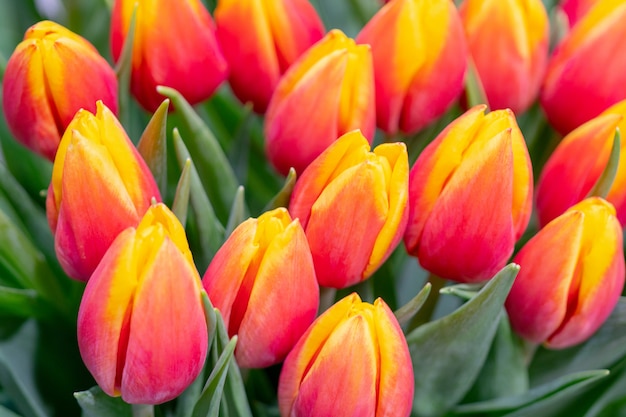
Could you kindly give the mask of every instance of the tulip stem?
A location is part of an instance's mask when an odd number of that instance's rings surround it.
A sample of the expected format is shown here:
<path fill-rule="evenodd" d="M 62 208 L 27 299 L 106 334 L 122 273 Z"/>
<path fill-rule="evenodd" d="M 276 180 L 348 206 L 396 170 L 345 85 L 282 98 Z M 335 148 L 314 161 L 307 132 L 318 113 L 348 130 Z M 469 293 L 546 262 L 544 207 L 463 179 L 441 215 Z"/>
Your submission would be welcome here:
<path fill-rule="evenodd" d="M 421 325 L 430 321 L 432 317 L 439 300 L 440 291 L 445 285 L 446 281 L 443 279 L 431 273 L 430 273 L 427 280 L 432 286 L 429 297 L 426 300 L 423 305 L 414 317 L 413 317 L 408 326 L 407 333 L 408 334 L 413 330 Z"/>
<path fill-rule="evenodd" d="M 154 412 L 154 406 L 149 404 L 133 404 L 132 407 L 132 416 L 135 417 L 154 417 L 155 413 Z"/>

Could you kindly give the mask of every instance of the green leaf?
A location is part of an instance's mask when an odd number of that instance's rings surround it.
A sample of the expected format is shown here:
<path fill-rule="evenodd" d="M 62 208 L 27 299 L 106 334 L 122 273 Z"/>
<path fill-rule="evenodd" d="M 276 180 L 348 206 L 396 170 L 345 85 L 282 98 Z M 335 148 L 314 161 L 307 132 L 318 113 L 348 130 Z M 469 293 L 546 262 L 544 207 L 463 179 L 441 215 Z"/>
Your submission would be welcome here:
<path fill-rule="evenodd" d="M 598 196 L 604 198 L 607 196 L 612 186 L 617 173 L 620 158 L 621 140 L 621 136 L 619 128 L 617 128 L 615 133 L 609 158 L 605 167 L 602 173 L 590 191 L 588 196 Z"/>
<path fill-rule="evenodd" d="M 454 410 L 456 414 L 462 415 L 467 414 L 474 414 L 485 415 L 486 413 L 498 415 L 507 412 L 506 416 L 528 416 L 533 415 L 542 416 L 548 416 L 549 414 L 541 412 L 542 408 L 551 406 L 555 402 L 561 400 L 565 397 L 573 401 L 576 397 L 575 395 L 584 387 L 595 382 L 609 374 L 609 370 L 595 370 L 591 371 L 586 371 L 564 376 L 544 385 L 532 389 L 521 395 L 510 397 L 498 398 L 493 400 L 470 404 L 464 404 L 459 406 Z M 507 414 L 512 411 L 513 413 Z"/>
<path fill-rule="evenodd" d="M 192 417 L 218 417 L 225 383 L 229 367 L 232 360 L 237 340 L 236 334 L 224 348 L 207 381 L 200 398 L 195 407 L 193 413 Z"/>
<path fill-rule="evenodd" d="M 419 416 L 433 416 L 440 415 L 458 403 L 468 391 L 476 378 L 486 358 L 502 312 L 502 307 L 519 269 L 518 265 L 510 264 L 493 277 L 476 296 L 447 316 L 420 326 L 407 336 L 414 369 L 415 381 L 414 412 Z"/>
<path fill-rule="evenodd" d="M 294 189 L 297 178 L 296 170 L 292 167 L 290 168 L 286 178 L 283 186 L 279 192 L 275 195 L 265 208 L 265 212 L 279 207 L 288 207 L 293 189 Z"/>
<path fill-rule="evenodd" d="M 246 211 L 244 195 L 244 186 L 239 186 L 229 216 L 228 221 L 225 232 L 225 237 L 229 236 L 235 228 L 245 220 L 247 216 Z"/>
<path fill-rule="evenodd" d="M 21 416 L 4 407 L 0 405 L 0 417 L 21 417 Z"/>
<path fill-rule="evenodd" d="M 156 91 L 171 99 L 175 110 L 181 113 L 185 131 L 185 142 L 203 185 L 206 193 L 214 207 L 218 217 L 224 221 L 227 219 L 230 207 L 234 198 L 239 182 L 224 152 L 208 127 L 180 93 L 169 87 L 159 86 Z"/>
<path fill-rule="evenodd" d="M 43 306 L 39 304 L 36 291 L 29 289 L 19 289 L 2 286 L 0 286 L 0 317 L 5 316 L 12 316 L 25 318 L 34 317 L 40 317 L 44 312 Z"/>
<path fill-rule="evenodd" d="M 394 313 L 397 319 L 401 326 L 407 324 L 420 309 L 424 304 L 430 293 L 432 286 L 430 283 L 426 283 L 426 284 L 418 294 L 406 304 L 396 311 Z"/>
<path fill-rule="evenodd" d="M 608 383 L 603 385 L 597 392 L 589 393 L 593 400 L 593 404 L 585 414 L 585 417 L 616 416 L 621 416 L 626 415 L 626 358 L 620 362 L 617 372 L 612 372 L 607 379 L 609 379 Z"/>
<path fill-rule="evenodd" d="M 141 137 L 137 146 L 138 150 L 146 162 L 154 177 L 163 198 L 165 198 L 167 188 L 167 149 L 166 144 L 167 116 L 169 105 L 169 99 L 165 99 L 152 116 Z"/>
<path fill-rule="evenodd" d="M 204 271 L 224 240 L 224 228 L 216 216 L 213 207 L 202 186 L 199 175 L 192 160 L 190 171 L 190 199 L 193 218 L 198 229 L 197 238 L 198 240 L 197 251 L 193 251 L 195 260 L 199 270 Z M 183 166 L 190 157 L 177 129 L 173 130 L 173 138 L 174 146 L 179 164 Z"/>
<path fill-rule="evenodd" d="M 485 91 L 479 75 L 473 60 L 470 55 L 468 58 L 468 63 L 466 81 L 465 85 L 467 102 L 467 106 L 471 108 L 476 105 L 485 104 L 489 107 L 489 105 Z"/>
<path fill-rule="evenodd" d="M 119 397 L 111 397 L 103 392 L 97 385 L 88 390 L 74 393 L 75 398 L 79 404 L 83 412 L 83 417 L 131 417 L 133 416 L 131 404 L 126 403 Z"/>
<path fill-rule="evenodd" d="M 172 206 L 172 210 L 183 226 L 186 224 L 190 196 L 191 176 L 191 161 L 189 158 L 184 161 L 180 177 L 177 186 Z"/>

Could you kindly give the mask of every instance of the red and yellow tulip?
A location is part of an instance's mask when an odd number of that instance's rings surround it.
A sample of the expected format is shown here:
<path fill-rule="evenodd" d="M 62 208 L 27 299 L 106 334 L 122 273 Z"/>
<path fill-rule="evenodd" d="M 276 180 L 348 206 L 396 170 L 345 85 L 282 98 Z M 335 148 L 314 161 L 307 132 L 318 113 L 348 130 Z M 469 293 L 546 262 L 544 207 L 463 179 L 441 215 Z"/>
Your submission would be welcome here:
<path fill-rule="evenodd" d="M 51 183 L 48 192 L 46 204 L 48 220 L 55 237 L 55 249 L 61 265 L 67 274 L 74 278 L 87 281 L 110 245 L 120 232 L 128 227 L 136 226 L 150 205 L 153 198 L 160 202 L 160 194 L 152 174 L 114 115 L 100 100 L 95 115 L 86 110 L 80 110 L 69 125 L 60 143 L 54 164 Z"/>
<path fill-rule="evenodd" d="M 406 147 L 403 143 L 381 144 L 371 152 L 369 143 L 359 131 L 353 131 L 342 136 L 314 161 L 303 173 L 296 183 L 289 206 L 289 210 L 293 218 L 298 218 L 304 227 L 312 254 L 318 281 L 322 286 L 342 288 L 355 284 L 369 277 L 389 256 L 401 239 L 407 221 L 408 203 L 408 159 Z"/>
<path fill-rule="evenodd" d="M 545 225 L 587 196 L 601 176 L 609 159 L 616 128 L 620 128 L 621 132 L 626 132 L 626 100 L 623 100 L 571 132 L 561 141 L 544 166 L 537 187 L 536 203 L 538 218 L 541 225 Z M 619 222 L 626 225 L 626 141 L 622 141 L 618 169 L 613 183 L 606 199 L 614 205 Z"/>
<path fill-rule="evenodd" d="M 78 344 L 84 363 L 104 392 L 112 396 L 121 396 L 125 402 L 137 404 L 159 404 L 177 397 L 186 389 L 202 370 L 208 347 L 208 331 L 201 298 L 201 281 L 193 262 L 183 227 L 164 204 L 157 204 L 149 209 L 137 227 L 131 227 L 120 233 L 102 260 L 85 289 L 78 316 Z"/>
<path fill-rule="evenodd" d="M 492 110 L 509 108 L 517 114 L 524 112 L 536 99 L 547 66 L 549 39 L 549 25 L 547 12 L 541 0 L 466 0 L 461 6 L 460 11 L 468 43 L 468 47 L 487 99 Z"/>
<path fill-rule="evenodd" d="M 235 356 L 239 365 L 248 368 L 266 367 L 282 361 L 315 318 L 319 302 L 319 292 L 311 255 L 303 229 L 297 219 L 292 221 L 286 209 L 280 208 L 263 214 L 257 219 L 249 219 L 238 226 L 214 257 L 203 278 L 203 284 L 213 304 L 222 314 L 230 336 L 239 335 Z"/>
<path fill-rule="evenodd" d="M 374 82 L 370 46 L 358 45 L 339 30 L 332 30 L 325 37 L 310 48 L 289 68 L 280 81 L 270 102 L 265 118 L 266 151 L 270 162 L 281 174 L 286 174 L 292 166 L 300 174 L 320 154 L 341 135 L 352 130 L 360 129 L 365 137 L 372 142 L 375 128 Z"/>
<path fill-rule="evenodd" d="M 530 160 L 524 139 L 511 110 L 498 110 L 485 114 L 486 106 L 480 105 L 469 110 L 450 124 L 422 153 L 411 170 L 409 196 L 409 218 L 404 239 L 408 253 L 417 257 L 422 267 L 440 277 L 462 282 L 475 282 L 489 279 L 506 264 L 513 251 L 515 242 L 524 231 L 530 218 L 533 186 Z"/>
<path fill-rule="evenodd" d="M 506 302 L 506 306 L 513 329 L 523 337 L 535 343 L 544 343 L 547 347 L 556 349 L 569 347 L 588 339 L 605 321 L 619 300 L 624 284 L 625 271 L 621 228 L 612 205 L 601 198 L 593 197 L 580 202 L 546 225 L 523 247 L 514 259 L 521 267 Z"/>
<path fill-rule="evenodd" d="M 356 37 L 357 43 L 371 45 L 374 66 L 377 126 L 386 132 L 393 134 L 399 131 L 414 133 L 443 114 L 458 97 L 462 91 L 467 61 L 467 54 L 463 31 L 457 10 L 450 0 L 393 0 L 381 8 Z"/>
<path fill-rule="evenodd" d="M 82 108 L 95 112 L 96 100 L 101 100 L 115 113 L 117 109 L 117 81 L 115 73 L 107 62 L 87 40 L 56 23 L 49 21 L 42 21 L 30 27 L 8 61 L 2 84 L 2 102 L 6 121 L 13 135 L 25 146 L 48 159 L 53 161 L 63 133 L 77 111 Z"/>
<path fill-rule="evenodd" d="M 272 94 L 282 75 L 301 54 L 324 36 L 324 26 L 313 6 L 306 0 L 220 0 L 215 11 L 215 18 L 218 39 L 230 68 L 229 82 L 234 94 L 243 102 L 251 102 L 255 111 L 262 113 L 266 110 Z M 242 31 L 242 22 L 246 22 L 246 28 Z"/>
<path fill-rule="evenodd" d="M 164 99 L 156 90 L 157 86 L 161 85 L 173 88 L 180 92 L 189 103 L 194 104 L 208 99 L 228 75 L 228 66 L 216 38 L 214 21 L 200 0 L 181 0 L 174 2 L 167 0 L 116 0 L 113 7 L 111 22 L 111 47 L 113 58 L 119 60 L 125 40 L 128 35 L 132 15 L 136 5 L 136 22 L 133 45 L 131 79 L 131 92 L 141 105 L 148 111 L 155 111 Z"/>
<path fill-rule="evenodd" d="M 626 2 L 619 0 L 598 0 L 574 26 L 566 37 L 555 49 L 549 63 L 541 94 L 541 104 L 551 125 L 562 134 L 566 134 L 599 114 L 614 104 L 626 98 L 626 61 L 626 26 L 622 23 L 626 17 Z"/>
<path fill-rule="evenodd" d="M 281 372 L 278 390 L 279 409 L 281 417 L 319 417 L 334 416 L 357 417 L 367 416 L 382 417 L 409 417 L 412 408 L 414 385 L 412 365 L 407 343 L 395 317 L 383 300 L 379 298 L 372 304 L 363 302 L 355 292 L 332 306 L 313 323 L 286 359 Z"/>

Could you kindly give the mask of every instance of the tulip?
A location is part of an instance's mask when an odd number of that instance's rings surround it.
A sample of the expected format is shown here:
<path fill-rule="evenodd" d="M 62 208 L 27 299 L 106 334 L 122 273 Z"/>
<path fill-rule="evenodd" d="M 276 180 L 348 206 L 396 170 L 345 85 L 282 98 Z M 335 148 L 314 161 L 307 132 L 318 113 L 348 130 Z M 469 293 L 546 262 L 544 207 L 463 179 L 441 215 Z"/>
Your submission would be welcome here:
<path fill-rule="evenodd" d="M 556 349 L 565 348 L 578 344 L 590 337 L 608 317 L 619 300 L 624 284 L 625 269 L 622 248 L 622 231 L 612 205 L 603 199 L 595 197 L 580 202 L 546 225 L 523 247 L 514 259 L 521 267 L 505 304 L 514 330 L 524 338 L 535 343 L 543 343 L 546 347 Z"/>
<path fill-rule="evenodd" d="M 115 113 L 117 109 L 117 80 L 114 71 L 107 62 L 87 40 L 56 23 L 49 21 L 42 21 L 29 28 L 26 32 L 23 41 L 18 45 L 7 63 L 2 85 L 2 103 L 7 124 L 12 134 L 26 147 L 52 161 L 64 131 L 78 110 L 84 108 L 94 112 L 96 100 L 103 100 Z"/>
<path fill-rule="evenodd" d="M 531 213 L 532 195 L 532 169 L 524 139 L 510 110 L 498 110 L 484 115 L 486 106 L 480 105 L 472 108 L 449 125 L 422 153 L 411 170 L 409 196 L 410 206 L 408 223 L 404 238 L 407 251 L 418 259 L 423 268 L 440 277 L 462 282 L 476 282 L 489 279 L 504 266 L 513 251 L 515 242 L 525 230 Z"/>
<path fill-rule="evenodd" d="M 569 25 L 571 27 L 575 25 L 592 7 L 599 0 L 562 0 L 560 6 L 560 10 L 565 13 L 568 19 Z"/>
<path fill-rule="evenodd" d="M 158 404 L 178 397 L 193 381 L 203 368 L 208 346 L 208 331 L 201 298 L 201 281 L 193 262 L 183 227 L 170 210 L 162 204 L 157 204 L 147 211 L 137 228 L 130 227 L 118 235 L 87 284 L 78 312 L 78 345 L 85 365 L 103 391 L 111 396 L 121 396 L 125 402 L 140 404 Z"/>
<path fill-rule="evenodd" d="M 383 144 L 370 151 L 370 145 L 359 131 L 353 131 L 342 136 L 314 161 L 303 173 L 296 184 L 291 197 L 289 210 L 293 218 L 298 218 L 304 227 L 311 251 L 319 284 L 326 287 L 344 288 L 366 279 L 387 259 L 401 239 L 407 221 L 408 205 L 408 159 L 406 147 L 403 143 L 393 143 Z"/>
<path fill-rule="evenodd" d="M 356 293 L 352 293 L 332 306 L 314 322 L 288 356 L 281 371 L 278 390 L 279 411 L 282 417 L 370 416 L 379 417 L 409 417 L 412 408 L 414 387 L 412 364 L 405 338 L 394 315 L 382 299 L 378 298 L 373 305 L 362 301 Z"/>
<path fill-rule="evenodd" d="M 366 25 L 356 38 L 358 43 L 371 45 L 374 69 L 377 126 L 387 133 L 394 134 L 399 130 L 408 133 L 414 133 L 443 114 L 458 97 L 462 91 L 467 61 L 467 54 L 463 31 L 457 10 L 451 0 L 394 0 L 383 6 Z"/>
<path fill-rule="evenodd" d="M 332 30 L 322 39 L 305 52 L 288 70 L 281 79 L 271 99 L 265 118 L 266 149 L 269 160 L 280 173 L 285 174 L 293 166 L 299 174 L 320 154 L 341 135 L 355 129 L 360 129 L 371 144 L 375 129 L 374 86 L 370 47 L 365 45 L 356 45 L 352 39 L 348 38 L 339 30 Z"/>
<path fill-rule="evenodd" d="M 626 26 L 622 23 L 626 18 L 626 2 L 619 0 L 599 0 L 577 23 L 561 43 L 556 47 L 549 62 L 546 76 L 543 85 L 540 100 L 547 117 L 552 126 L 562 134 L 566 134 L 599 114 L 614 104 L 626 98 L 626 57 L 626 43 L 622 42 L 626 35 Z"/>
<path fill-rule="evenodd" d="M 539 223 L 543 226 L 586 197 L 600 178 L 609 159 L 616 129 L 620 128 L 622 132 L 626 132 L 626 101 L 625 99 L 568 134 L 559 144 L 545 164 L 537 186 L 537 211 Z M 606 199 L 615 206 L 617 217 L 622 225 L 626 224 L 626 141 L 622 141 L 618 168 L 615 179 Z"/>
<path fill-rule="evenodd" d="M 239 365 L 246 368 L 266 367 L 282 361 L 315 318 L 319 302 L 319 292 L 311 255 L 303 229 L 297 219 L 292 221 L 286 209 L 280 208 L 265 213 L 257 219 L 250 218 L 237 227 L 214 257 L 203 278 L 203 284 L 212 303 L 222 314 L 230 336 L 239 335 L 235 356 Z"/>
<path fill-rule="evenodd" d="M 217 42 L 213 20 L 200 0 L 181 0 L 173 2 L 168 0 L 116 0 L 113 7 L 111 22 L 111 49 L 114 60 L 119 61 L 124 42 L 128 34 L 132 14 L 137 3 L 135 30 L 132 55 L 131 92 L 138 101 L 146 110 L 154 112 L 164 99 L 156 90 L 157 86 L 162 85 L 176 89 L 191 105 L 208 99 L 222 82 L 227 78 L 228 69 L 226 61 Z"/>
<path fill-rule="evenodd" d="M 541 0 L 465 0 L 460 9 L 461 15 L 468 43 L 468 47 L 486 95 L 487 101 L 492 109 L 510 108 L 516 114 L 524 112 L 536 99 L 547 66 L 549 39 L 549 26 L 547 13 Z"/>
<path fill-rule="evenodd" d="M 218 39 L 230 68 L 229 82 L 234 94 L 243 102 L 251 102 L 255 111 L 259 113 L 265 112 L 273 92 L 281 76 L 294 61 L 306 50 L 324 36 L 324 26 L 317 13 L 308 0 L 220 0 L 215 11 L 215 18 Z M 242 30 L 242 22 L 246 22 L 246 29 Z"/>
<path fill-rule="evenodd" d="M 147 166 L 113 114 L 102 102 L 98 101 L 96 115 L 81 109 L 71 122 L 62 138 L 55 160 L 46 202 L 48 221 L 55 236 L 55 248 L 58 259 L 66 273 L 75 279 L 87 281 L 108 248 L 119 233 L 128 227 L 136 226 L 150 205 L 153 198 L 160 202 L 161 197 L 155 181 Z"/>

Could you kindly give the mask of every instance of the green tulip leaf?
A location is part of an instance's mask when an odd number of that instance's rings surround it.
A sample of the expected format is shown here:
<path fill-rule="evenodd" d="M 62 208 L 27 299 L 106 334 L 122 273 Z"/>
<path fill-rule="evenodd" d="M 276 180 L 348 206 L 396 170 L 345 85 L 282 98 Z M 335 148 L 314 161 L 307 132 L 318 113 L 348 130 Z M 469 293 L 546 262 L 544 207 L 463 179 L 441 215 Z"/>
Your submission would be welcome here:
<path fill-rule="evenodd" d="M 225 232 L 225 237 L 227 238 L 237 226 L 243 222 L 247 218 L 246 211 L 244 192 L 244 186 L 239 186 L 229 215 L 228 221 Z"/>
<path fill-rule="evenodd" d="M 481 104 L 486 104 L 489 108 L 489 105 L 483 85 L 475 65 L 470 55 L 468 59 L 467 73 L 465 85 L 467 104 L 468 107 L 472 107 Z"/>
<path fill-rule="evenodd" d="M 169 98 L 162 102 L 153 115 L 141 136 L 137 148 L 147 164 L 154 177 L 162 196 L 165 197 L 167 189 L 167 142 L 166 138 L 167 124 L 167 116 L 169 105 Z"/>
<path fill-rule="evenodd" d="M 441 415 L 458 403 L 469 390 L 479 373 L 487 356 L 503 310 L 503 305 L 519 269 L 518 265 L 510 264 L 497 273 L 476 296 L 450 314 L 437 320 L 419 326 L 407 336 L 414 369 L 415 381 L 414 413 L 419 416 L 434 416 Z"/>
<path fill-rule="evenodd" d="M 4 407 L 0 405 L 0 417 L 21 417 L 21 416 Z"/>
<path fill-rule="evenodd" d="M 564 399 L 571 401 L 575 399 L 581 389 L 609 375 L 609 370 L 595 370 L 576 373 L 559 378 L 544 385 L 536 387 L 521 395 L 510 397 L 504 397 L 477 403 L 459 405 L 454 411 L 456 415 L 476 414 L 481 416 L 486 414 L 499 415 L 506 413 L 507 417 L 536 415 L 541 417 L 551 415 L 546 410 L 557 402 Z"/>
<path fill-rule="evenodd" d="M 29 289 L 19 289 L 1 286 L 0 287 L 0 316 L 10 316 L 26 318 L 31 317 L 41 317 L 44 313 L 44 308 L 40 305 L 36 291 Z"/>
<path fill-rule="evenodd" d="M 626 358 L 620 362 L 616 370 L 609 375 L 607 383 L 603 384 L 601 392 L 591 392 L 587 395 L 591 397 L 592 401 L 592 405 L 585 414 L 585 417 L 620 416 L 626 415 Z"/>
<path fill-rule="evenodd" d="M 191 159 L 186 159 L 183 164 L 181 174 L 177 186 L 172 206 L 172 210 L 183 226 L 186 224 L 190 196 L 191 178 Z"/>
<path fill-rule="evenodd" d="M 430 283 L 426 283 L 426 285 L 421 289 L 417 295 L 406 304 L 394 312 L 394 316 L 395 315 L 400 325 L 403 326 L 409 323 L 409 322 L 415 315 L 425 303 L 431 291 L 432 286 Z"/>
<path fill-rule="evenodd" d="M 204 271 L 215 254 L 222 244 L 224 237 L 224 228 L 216 216 L 213 207 L 202 186 L 199 175 L 192 160 L 190 172 L 190 200 L 192 211 L 192 219 L 196 227 L 196 233 L 189 233 L 190 245 L 195 239 L 197 242 L 197 251 L 193 251 L 195 260 L 198 267 L 199 271 Z M 177 129 L 173 130 L 173 142 L 178 161 L 181 167 L 191 158 Z"/>
<path fill-rule="evenodd" d="M 474 297 L 482 288 L 485 284 L 455 284 L 457 285 L 446 286 L 440 290 L 440 294 L 454 295 L 464 300 L 468 300 Z"/>
<path fill-rule="evenodd" d="M 205 191 L 211 202 L 218 217 L 225 222 L 228 216 L 229 210 L 236 193 L 239 182 L 232 167 L 217 140 L 208 127 L 180 93 L 170 87 L 158 86 L 157 91 L 161 94 L 170 98 L 175 109 L 181 114 L 184 124 L 185 142 L 198 173 Z"/>
<path fill-rule="evenodd" d="M 74 393 L 75 398 L 79 404 L 83 412 L 83 417 L 133 417 L 132 405 L 126 403 L 119 397 L 111 397 L 103 392 L 97 385 L 88 390 Z"/>
<path fill-rule="evenodd" d="M 604 198 L 607 196 L 612 186 L 616 176 L 620 159 L 621 139 L 620 129 L 617 127 L 613 140 L 611 151 L 606 165 L 603 171 L 597 181 L 589 192 L 588 196 L 598 196 Z"/>
<path fill-rule="evenodd" d="M 279 207 L 288 207 L 293 190 L 297 179 L 297 175 L 294 167 L 290 168 L 282 188 L 271 200 L 265 207 L 265 212 Z"/>

